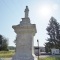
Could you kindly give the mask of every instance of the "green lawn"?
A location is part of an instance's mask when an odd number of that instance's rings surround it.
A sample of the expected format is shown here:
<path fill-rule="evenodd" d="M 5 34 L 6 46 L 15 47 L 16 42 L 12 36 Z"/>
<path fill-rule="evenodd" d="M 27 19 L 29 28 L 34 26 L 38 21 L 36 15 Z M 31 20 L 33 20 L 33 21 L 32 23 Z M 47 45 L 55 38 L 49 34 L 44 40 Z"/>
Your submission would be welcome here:
<path fill-rule="evenodd" d="M 9 58 L 13 56 L 15 52 L 16 51 L 0 51 L 0 58 Z"/>
<path fill-rule="evenodd" d="M 60 57 L 47 57 L 45 58 L 41 58 L 38 60 L 60 60 Z"/>

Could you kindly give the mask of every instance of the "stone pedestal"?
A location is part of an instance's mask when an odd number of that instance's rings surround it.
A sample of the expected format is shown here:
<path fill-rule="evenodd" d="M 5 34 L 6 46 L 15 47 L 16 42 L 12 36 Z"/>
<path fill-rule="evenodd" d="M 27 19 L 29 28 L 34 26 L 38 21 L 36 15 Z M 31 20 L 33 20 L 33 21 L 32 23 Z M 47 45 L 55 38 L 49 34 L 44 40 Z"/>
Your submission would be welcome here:
<path fill-rule="evenodd" d="M 17 35 L 17 37 L 16 37 L 16 52 L 15 55 L 13 56 L 12 60 L 34 60 L 34 56 L 32 54 L 33 53 L 33 50 L 32 50 L 34 47 L 33 47 L 33 39 L 36 32 L 36 27 L 35 24 L 32 24 L 30 23 L 30 20 L 27 14 L 28 14 L 28 12 L 25 12 L 25 15 L 27 15 L 27 16 L 25 16 L 25 18 L 22 18 L 22 21 L 20 22 L 20 24 L 12 26 L 12 27 Z M 27 10 L 28 8 L 27 6 L 25 10 L 29 11 L 29 10 Z M 27 14 L 26 14 L 27 13 Z"/>

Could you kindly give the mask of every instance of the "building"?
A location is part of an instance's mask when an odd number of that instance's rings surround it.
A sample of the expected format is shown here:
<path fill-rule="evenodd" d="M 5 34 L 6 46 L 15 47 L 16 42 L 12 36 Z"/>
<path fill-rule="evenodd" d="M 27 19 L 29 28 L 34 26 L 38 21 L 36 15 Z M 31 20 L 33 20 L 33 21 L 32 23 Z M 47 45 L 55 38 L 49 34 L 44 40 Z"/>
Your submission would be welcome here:
<path fill-rule="evenodd" d="M 45 47 L 39 47 L 39 54 L 40 56 L 41 52 L 45 52 Z M 36 45 L 34 48 L 34 54 L 37 55 L 38 55 L 38 47 Z"/>
<path fill-rule="evenodd" d="M 52 55 L 59 54 L 60 54 L 59 49 L 57 49 L 53 48 L 52 50 L 51 48 L 51 53 Z"/>

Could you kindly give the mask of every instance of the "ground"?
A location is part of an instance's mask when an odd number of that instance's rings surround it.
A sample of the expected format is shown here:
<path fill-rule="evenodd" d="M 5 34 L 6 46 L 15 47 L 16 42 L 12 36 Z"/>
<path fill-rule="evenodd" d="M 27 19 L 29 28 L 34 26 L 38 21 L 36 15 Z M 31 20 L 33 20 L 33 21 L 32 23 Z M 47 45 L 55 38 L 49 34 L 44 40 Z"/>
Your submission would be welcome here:
<path fill-rule="evenodd" d="M 15 54 L 15 51 L 0 51 L 0 57 L 1 59 L 0 60 L 11 60 L 13 55 Z M 60 55 L 40 55 L 39 58 L 39 60 L 60 60 Z M 37 55 L 37 57 L 38 57 L 38 56 Z"/>

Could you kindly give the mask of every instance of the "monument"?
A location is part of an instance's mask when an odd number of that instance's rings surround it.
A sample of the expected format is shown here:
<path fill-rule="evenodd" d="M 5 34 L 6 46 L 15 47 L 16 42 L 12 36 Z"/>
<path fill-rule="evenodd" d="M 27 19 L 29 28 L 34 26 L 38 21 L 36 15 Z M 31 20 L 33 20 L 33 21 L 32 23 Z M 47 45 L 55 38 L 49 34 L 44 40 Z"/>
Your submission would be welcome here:
<path fill-rule="evenodd" d="M 26 6 L 26 8 L 24 12 L 25 12 L 25 17 L 21 19 L 23 20 L 20 22 L 20 24 L 12 26 L 12 27 L 17 35 L 16 38 L 16 52 L 14 56 L 13 55 L 12 60 L 34 60 L 33 51 L 33 47 L 34 49 L 33 44 L 33 39 L 36 32 L 36 28 L 35 24 L 32 24 L 30 23 L 29 12 L 28 6 Z"/>

